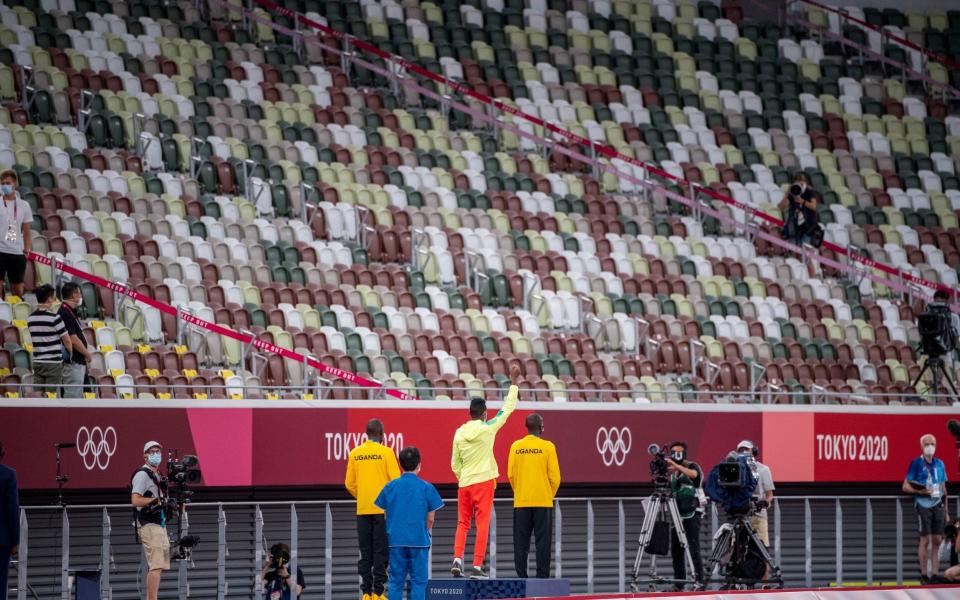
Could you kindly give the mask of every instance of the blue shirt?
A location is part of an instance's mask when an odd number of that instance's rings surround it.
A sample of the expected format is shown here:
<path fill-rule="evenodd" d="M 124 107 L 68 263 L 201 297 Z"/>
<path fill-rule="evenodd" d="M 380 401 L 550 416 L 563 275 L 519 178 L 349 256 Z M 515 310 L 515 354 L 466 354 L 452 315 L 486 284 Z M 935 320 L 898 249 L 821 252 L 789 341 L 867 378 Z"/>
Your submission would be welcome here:
<path fill-rule="evenodd" d="M 929 489 L 935 489 L 935 494 L 930 496 L 922 495 L 915 496 L 916 505 L 923 508 L 932 508 L 941 503 L 943 497 L 941 485 L 947 481 L 944 464 L 939 458 L 933 458 L 931 462 L 927 462 L 923 456 L 916 458 L 911 462 L 905 479 L 924 485 Z"/>
<path fill-rule="evenodd" d="M 443 506 L 443 502 L 434 486 L 418 477 L 415 473 L 406 472 L 388 484 L 382 489 L 374 504 L 386 512 L 386 524 L 389 547 L 431 547 L 432 537 L 426 526 L 427 514 L 435 511 Z"/>

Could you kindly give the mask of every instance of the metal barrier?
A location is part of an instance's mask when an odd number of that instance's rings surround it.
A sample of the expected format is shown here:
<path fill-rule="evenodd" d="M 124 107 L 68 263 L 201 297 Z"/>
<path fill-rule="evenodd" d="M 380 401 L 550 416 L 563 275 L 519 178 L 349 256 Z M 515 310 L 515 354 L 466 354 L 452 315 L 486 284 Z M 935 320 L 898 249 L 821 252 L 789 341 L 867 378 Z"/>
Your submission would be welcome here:
<path fill-rule="evenodd" d="M 179 563 L 177 585 L 179 598 L 187 599 L 191 585 L 208 590 L 219 599 L 242 596 L 259 598 L 259 579 L 268 542 L 265 532 L 289 541 L 293 573 L 300 562 L 309 572 L 308 582 L 322 581 L 322 585 L 311 584 L 303 597 L 330 600 L 356 584 L 356 541 L 352 520 L 354 503 L 345 501 L 311 502 L 197 503 L 190 505 L 194 530 L 215 533 L 213 540 L 200 540 L 216 549 L 201 556 L 195 553 L 191 564 Z M 771 551 L 790 587 L 904 582 L 904 562 L 913 563 L 916 547 L 911 528 L 905 528 L 904 511 L 912 510 L 910 498 L 891 496 L 777 496 L 770 511 Z M 110 525 L 110 512 L 129 512 L 128 504 L 67 507 L 24 507 L 21 512 L 22 530 L 16 576 L 17 599 L 70 595 L 70 575 L 74 562 L 95 558 L 101 570 L 101 598 L 130 597 L 135 590 L 133 576 L 116 565 L 134 566 L 141 549 L 128 538 L 124 543 Z M 643 510 L 643 496 L 557 499 L 554 509 L 554 576 L 571 578 L 575 592 L 626 592 L 626 576 L 633 561 Z M 489 556 L 491 574 L 512 575 L 512 539 L 509 512 L 511 499 L 498 499 L 491 529 Z M 446 569 L 456 521 L 455 498 L 446 498 L 446 508 L 438 512 L 431 566 L 438 573 Z M 100 514 L 99 544 L 72 545 L 69 515 L 91 528 Z M 723 517 L 711 502 L 705 516 L 700 545 L 706 550 Z M 25 527 L 31 521 L 55 522 L 58 515 L 62 523 L 59 554 L 55 549 L 56 533 Z M 58 587 L 48 575 L 56 570 L 62 574 Z M 668 568 L 669 557 L 660 557 L 658 566 Z M 236 512 L 228 524 L 226 512 Z M 43 536 L 34 547 L 34 536 Z M 32 591 L 31 581 L 41 592 Z M 89 530 L 83 540 L 92 539 Z"/>
<path fill-rule="evenodd" d="M 520 387 L 520 400 L 534 402 L 613 402 L 647 404 L 671 403 L 783 405 L 869 405 L 906 404 L 920 406 L 948 406 L 960 403 L 960 399 L 948 393 L 933 393 L 929 387 L 914 392 L 872 392 L 865 390 L 849 392 L 835 391 L 813 383 L 808 389 L 789 389 L 784 383 L 757 379 L 749 389 L 711 390 L 695 389 L 684 379 L 678 377 L 675 381 L 657 381 L 657 387 L 640 386 L 629 389 L 608 389 L 593 387 L 556 389 Z M 289 386 L 191 384 L 161 385 L 153 383 L 132 385 L 91 384 L 87 386 L 89 399 L 116 397 L 127 400 L 386 400 L 382 390 L 329 384 L 317 385 Z M 503 388 L 471 387 L 453 388 L 441 385 L 433 385 L 426 387 L 396 387 L 398 392 L 421 395 L 420 400 L 452 401 L 458 397 L 463 400 L 476 396 L 492 400 L 502 400 L 507 390 Z M 704 360 L 702 366 L 712 376 L 708 383 L 715 384 L 718 365 Z M 16 387 L 18 397 L 23 397 L 32 384 L 22 383 Z M 100 390 L 111 390 L 107 396 Z M 48 395 L 50 401 L 58 398 Z"/>

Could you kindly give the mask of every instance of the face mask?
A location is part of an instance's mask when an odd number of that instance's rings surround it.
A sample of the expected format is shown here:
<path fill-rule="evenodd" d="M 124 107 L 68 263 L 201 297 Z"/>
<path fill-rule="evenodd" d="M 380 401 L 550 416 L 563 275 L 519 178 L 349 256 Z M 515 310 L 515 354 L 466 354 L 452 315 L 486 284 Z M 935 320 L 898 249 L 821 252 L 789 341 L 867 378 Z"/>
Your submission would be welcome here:
<path fill-rule="evenodd" d="M 936 447 L 935 445 L 926 445 L 923 449 L 923 454 L 926 456 L 931 457 L 934 455 Z"/>
<path fill-rule="evenodd" d="M 83 299 L 81 295 L 75 302 L 77 308 L 78 307 L 82 306 L 83 302 Z"/>
<path fill-rule="evenodd" d="M 0 192 L 4 195 L 9 195 L 13 193 L 14 191 L 14 186 L 11 184 L 3 184 L 1 185 L 0 186 Z"/>
<path fill-rule="evenodd" d="M 752 457 L 752 451 L 748 450 L 744 451 L 742 451 L 738 454 L 743 457 L 750 458 Z"/>
<path fill-rule="evenodd" d="M 151 466 L 156 467 L 160 465 L 162 459 L 162 455 L 158 452 L 159 453 L 152 453 L 148 454 L 147 461 Z"/>
<path fill-rule="evenodd" d="M 685 452 L 683 451 L 676 451 L 671 453 L 671 457 L 672 457 L 674 461 L 679 462 L 683 461 L 685 458 Z"/>

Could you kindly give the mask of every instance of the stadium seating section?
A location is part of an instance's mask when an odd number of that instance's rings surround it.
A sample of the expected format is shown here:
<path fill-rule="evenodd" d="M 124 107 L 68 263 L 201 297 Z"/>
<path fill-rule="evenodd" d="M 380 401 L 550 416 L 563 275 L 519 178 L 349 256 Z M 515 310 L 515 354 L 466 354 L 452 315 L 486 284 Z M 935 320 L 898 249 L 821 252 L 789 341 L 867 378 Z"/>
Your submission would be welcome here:
<path fill-rule="evenodd" d="M 20 173 L 20 193 L 35 209 L 33 249 L 217 322 L 427 398 L 499 397 L 511 364 L 519 365 L 532 398 L 563 401 L 809 402 L 811 388 L 846 395 L 829 402 L 895 403 L 927 400 L 903 397 L 918 369 L 916 306 L 868 279 L 853 281 L 826 267 L 812 279 L 801 260 L 713 218 L 700 218 L 665 198 L 500 129 L 495 130 L 414 93 L 396 94 L 387 80 L 314 45 L 303 45 L 221 6 L 153 0 L 6 0 L 0 10 L 0 165 Z M 793 173 L 803 170 L 823 196 L 818 212 L 829 241 L 955 289 L 960 265 L 960 105 L 955 98 L 805 29 L 749 19 L 749 4 L 650 0 L 287 0 L 284 5 L 595 141 L 773 214 Z M 91 370 L 105 397 L 298 396 L 307 377 L 302 365 L 273 356 L 255 370 L 238 342 L 192 333 L 177 347 L 177 318 L 118 304 L 112 292 L 83 282 L 88 339 L 98 347 Z M 956 59 L 960 56 L 960 13 L 854 9 L 850 13 Z M 0 354 L 4 391 L 31 396 L 26 301 L 0 302 L 4 350 Z M 960 74 L 822 10 L 799 3 L 801 17 L 960 88 Z M 749 396 L 751 362 L 765 366 L 774 394 Z M 715 366 L 691 376 L 690 341 Z M 27 286 L 52 280 L 50 268 L 31 264 Z M 335 389 L 328 397 L 369 397 L 366 389 Z M 258 15 L 293 28 L 292 18 L 257 9 Z M 745 221 L 743 212 L 712 201 L 724 214 Z M 304 199 L 315 205 L 302 221 Z M 531 134 L 544 132 L 513 119 Z"/>

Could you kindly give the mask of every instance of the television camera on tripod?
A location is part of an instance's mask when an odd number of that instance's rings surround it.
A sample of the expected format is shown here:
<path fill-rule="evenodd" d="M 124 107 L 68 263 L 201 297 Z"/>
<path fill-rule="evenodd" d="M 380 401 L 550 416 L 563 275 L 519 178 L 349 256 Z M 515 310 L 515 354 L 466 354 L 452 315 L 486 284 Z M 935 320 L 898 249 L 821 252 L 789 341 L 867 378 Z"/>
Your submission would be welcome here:
<path fill-rule="evenodd" d="M 926 356 L 920 372 L 912 384 L 915 389 L 925 373 L 929 370 L 932 376 L 931 392 L 936 396 L 944 393 L 943 382 L 945 380 L 953 394 L 954 399 L 958 398 L 957 390 L 945 366 L 945 357 L 956 350 L 958 344 L 957 317 L 948 306 L 949 294 L 941 289 L 933 295 L 933 301 L 927 305 L 925 311 L 917 316 L 917 323 L 920 336 L 920 352 Z"/>
<path fill-rule="evenodd" d="M 756 511 L 767 508 L 767 502 L 752 497 L 757 484 L 747 457 L 731 453 L 725 460 L 711 469 L 704 487 L 705 492 L 709 498 L 723 507 L 727 521 L 719 528 L 714 537 L 714 548 L 708 560 L 706 571 L 708 582 L 718 575 L 721 589 L 747 589 L 763 582 L 783 587 L 782 574 L 749 521 L 749 517 Z M 769 568 L 769 579 L 763 579 Z"/>

